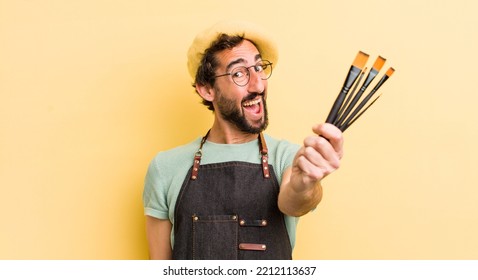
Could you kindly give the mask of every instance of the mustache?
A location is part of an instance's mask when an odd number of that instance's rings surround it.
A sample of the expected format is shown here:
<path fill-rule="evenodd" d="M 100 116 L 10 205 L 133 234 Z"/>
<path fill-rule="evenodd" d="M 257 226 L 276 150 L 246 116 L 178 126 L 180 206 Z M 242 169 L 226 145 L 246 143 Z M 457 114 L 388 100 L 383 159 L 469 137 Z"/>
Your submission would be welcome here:
<path fill-rule="evenodd" d="M 264 92 L 260 93 L 252 93 L 247 96 L 243 98 L 242 103 L 245 102 L 252 100 L 254 100 L 254 99 L 258 97 L 256 96 L 261 96 L 262 98 L 262 100 L 264 100 L 263 95 L 264 97 Z"/>

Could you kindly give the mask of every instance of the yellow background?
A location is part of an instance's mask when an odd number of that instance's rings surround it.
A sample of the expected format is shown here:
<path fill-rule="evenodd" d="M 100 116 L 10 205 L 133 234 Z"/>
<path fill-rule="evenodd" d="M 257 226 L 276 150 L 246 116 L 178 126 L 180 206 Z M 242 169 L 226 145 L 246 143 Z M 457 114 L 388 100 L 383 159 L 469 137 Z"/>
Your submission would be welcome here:
<path fill-rule="evenodd" d="M 295 256 L 299 259 L 478 259 L 478 134 L 477 50 L 478 2 L 470 0 L 438 1 L 413 0 L 391 1 L 205 1 L 156 1 L 96 0 L 70 1 L 0 0 L 0 259 L 144 259 L 148 257 L 141 197 L 144 177 L 148 163 L 157 152 L 187 142 L 207 131 L 213 117 L 200 103 L 191 86 L 186 67 L 186 51 L 195 33 L 220 20 L 228 18 L 251 20 L 265 27 L 276 40 L 280 49 L 280 59 L 269 84 L 270 135 L 300 143 L 315 122 L 323 122 L 358 50 L 371 54 L 368 67 L 379 54 L 388 59 L 384 69 L 393 66 L 397 71 L 381 89 L 382 98 L 345 133 L 346 152 L 341 169 L 324 181 L 325 196 L 318 209 L 300 220 Z"/>

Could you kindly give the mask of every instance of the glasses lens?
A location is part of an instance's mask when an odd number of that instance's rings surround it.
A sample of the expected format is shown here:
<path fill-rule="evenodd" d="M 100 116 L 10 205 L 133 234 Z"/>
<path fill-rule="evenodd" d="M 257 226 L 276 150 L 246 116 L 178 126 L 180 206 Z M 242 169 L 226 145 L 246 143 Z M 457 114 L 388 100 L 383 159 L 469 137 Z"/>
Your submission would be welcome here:
<path fill-rule="evenodd" d="M 249 72 L 247 68 L 242 66 L 234 68 L 231 74 L 233 80 L 237 85 L 241 86 L 245 86 L 248 83 L 249 79 Z"/>
<path fill-rule="evenodd" d="M 261 79 L 265 80 L 269 78 L 271 76 L 272 72 L 272 63 L 268 62 L 270 61 L 263 60 L 265 61 L 262 61 L 258 64 L 255 67 L 255 71 L 260 74 L 261 78 Z"/>
<path fill-rule="evenodd" d="M 252 68 L 255 73 L 263 80 L 267 79 L 271 76 L 272 72 L 272 63 L 266 60 L 260 62 L 253 66 L 248 67 L 240 66 L 233 69 L 231 73 L 232 78 L 235 84 L 239 86 L 244 86 L 248 84 L 250 78 L 250 74 L 249 69 Z"/>

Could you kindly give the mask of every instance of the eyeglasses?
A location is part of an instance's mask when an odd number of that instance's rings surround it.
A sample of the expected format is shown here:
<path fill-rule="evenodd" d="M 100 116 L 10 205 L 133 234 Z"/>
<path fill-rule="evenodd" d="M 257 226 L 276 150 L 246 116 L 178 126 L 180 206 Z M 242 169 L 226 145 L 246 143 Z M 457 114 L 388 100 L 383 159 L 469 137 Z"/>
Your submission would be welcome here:
<path fill-rule="evenodd" d="M 240 66 L 233 68 L 231 72 L 215 76 L 215 78 L 220 77 L 231 75 L 232 79 L 235 84 L 242 87 L 247 85 L 250 79 L 250 68 L 253 68 L 255 72 L 259 75 L 262 80 L 267 80 L 271 76 L 272 72 L 272 63 L 266 60 L 262 60 L 254 65 L 248 67 L 244 66 Z"/>

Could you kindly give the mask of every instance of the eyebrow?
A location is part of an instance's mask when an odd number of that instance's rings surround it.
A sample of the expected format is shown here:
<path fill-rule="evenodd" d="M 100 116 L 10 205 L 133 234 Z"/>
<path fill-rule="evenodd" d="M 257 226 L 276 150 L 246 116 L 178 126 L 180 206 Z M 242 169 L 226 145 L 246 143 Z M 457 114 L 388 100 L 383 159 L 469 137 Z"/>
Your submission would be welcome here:
<path fill-rule="evenodd" d="M 239 58 L 239 59 L 233 61 L 228 64 L 226 68 L 226 72 L 230 72 L 229 71 L 233 66 L 237 64 L 246 62 L 247 61 L 243 58 Z M 260 60 L 262 58 L 261 55 L 262 54 L 256 54 L 255 59 L 255 61 Z"/>

